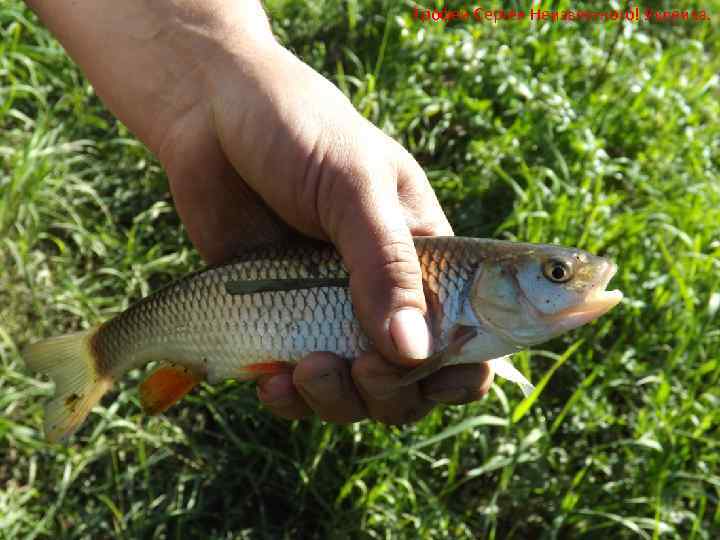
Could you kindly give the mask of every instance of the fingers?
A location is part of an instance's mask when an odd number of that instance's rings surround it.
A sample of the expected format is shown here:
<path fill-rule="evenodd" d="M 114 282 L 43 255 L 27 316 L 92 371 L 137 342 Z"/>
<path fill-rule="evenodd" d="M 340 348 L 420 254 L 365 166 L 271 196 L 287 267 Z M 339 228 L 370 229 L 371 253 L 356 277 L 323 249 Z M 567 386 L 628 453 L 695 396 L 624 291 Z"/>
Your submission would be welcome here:
<path fill-rule="evenodd" d="M 324 223 L 329 234 L 341 254 L 350 274 L 350 287 L 355 311 L 364 329 L 383 356 L 411 365 L 428 356 L 433 347 L 425 318 L 426 307 L 420 267 L 411 234 L 397 195 L 396 172 L 380 166 L 376 174 L 366 169 L 355 171 L 351 182 L 338 179 L 333 181 L 333 186 L 321 200 L 321 208 L 326 208 Z"/>
<path fill-rule="evenodd" d="M 416 384 L 401 387 L 398 382 L 407 371 L 386 361 L 378 353 L 364 353 L 354 361 L 351 368 L 347 361 L 329 353 L 313 353 L 299 363 L 293 374 L 287 373 L 261 379 L 258 383 L 257 393 L 260 400 L 274 415 L 291 420 L 305 418 L 315 413 L 324 420 L 344 424 L 355 422 L 368 417 L 388 425 L 404 425 L 418 421 L 428 414 L 437 403 L 453 405 L 470 403 L 486 395 L 493 381 L 493 371 L 487 363 L 446 367 Z"/>
<path fill-rule="evenodd" d="M 348 361 L 329 353 L 312 353 L 300 362 L 292 373 L 285 373 L 261 379 L 258 383 L 257 394 L 262 403 L 276 415 L 291 420 L 304 418 L 314 413 L 324 420 L 343 424 L 355 422 L 367 417 L 366 408 L 350 378 L 350 369 Z"/>
<path fill-rule="evenodd" d="M 494 377 L 493 371 L 488 363 L 476 364 L 460 365 L 445 367 L 419 383 L 423 394 L 427 399 L 433 402 L 448 404 L 466 404 L 484 397 L 488 393 Z"/>
<path fill-rule="evenodd" d="M 385 361 L 376 353 L 363 353 L 354 362 L 352 368 L 352 376 L 365 403 L 369 417 L 389 425 L 401 425 L 416 422 L 429 413 L 435 403 L 425 399 L 422 395 L 418 384 L 403 386 L 398 384 L 401 377 L 406 371 Z"/>
<path fill-rule="evenodd" d="M 297 390 L 311 409 L 323 420 L 344 424 L 355 422 L 367 417 L 366 408 L 351 379 L 349 362 L 335 355 L 328 353 L 312 353 L 299 363 L 293 374 L 293 381 Z"/>
<path fill-rule="evenodd" d="M 352 374 L 371 418 L 392 425 L 399 425 L 415 422 L 426 416 L 437 403 L 452 405 L 469 403 L 484 397 L 488 392 L 493 380 L 493 372 L 488 363 L 447 367 L 414 385 L 400 386 L 399 382 L 406 371 L 385 361 L 377 353 L 364 353 L 353 363 Z"/>
<path fill-rule="evenodd" d="M 310 416 L 313 412 L 296 389 L 293 383 L 292 373 L 288 372 L 270 377 L 264 377 L 258 381 L 257 390 L 258 397 L 265 407 L 266 407 L 274 414 L 282 418 L 292 420 L 304 418 Z"/>

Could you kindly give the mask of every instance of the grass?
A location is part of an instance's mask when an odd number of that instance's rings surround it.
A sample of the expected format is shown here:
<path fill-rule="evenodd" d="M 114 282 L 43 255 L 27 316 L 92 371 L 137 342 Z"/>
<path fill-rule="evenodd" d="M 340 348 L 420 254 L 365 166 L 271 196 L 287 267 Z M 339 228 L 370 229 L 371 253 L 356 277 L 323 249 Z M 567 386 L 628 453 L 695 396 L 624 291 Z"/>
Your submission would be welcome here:
<path fill-rule="evenodd" d="M 331 1 L 277 0 L 267 2 L 278 36 L 303 58 L 336 82 L 364 114 L 405 144 L 424 165 L 458 233 L 574 245 L 613 257 L 621 267 L 615 282 L 628 298 L 608 316 L 541 349 L 515 356 L 520 368 L 536 382 L 547 376 L 538 400 L 527 409 L 517 388 L 499 382 L 482 403 L 437 410 L 417 425 L 400 430 L 366 422 L 348 427 L 274 419 L 257 405 L 252 387 L 231 382 L 197 391 L 163 418 L 143 417 L 135 389 L 141 374 L 130 375 L 68 447 L 47 445 L 41 437 L 42 403 L 52 388 L 26 372 L 17 351 L 30 340 L 88 326 L 111 316 L 152 289 L 200 265 L 174 213 L 162 170 L 148 152 L 107 112 L 59 46 L 18 0 L 0 4 L 0 538 L 515 538 L 568 538 L 713 539 L 720 533 L 720 83 L 720 3 L 651 2 L 660 8 L 705 8 L 715 17 L 711 23 L 615 24 L 465 23 L 421 24 L 412 20 L 412 4 L 365 0 Z"/>

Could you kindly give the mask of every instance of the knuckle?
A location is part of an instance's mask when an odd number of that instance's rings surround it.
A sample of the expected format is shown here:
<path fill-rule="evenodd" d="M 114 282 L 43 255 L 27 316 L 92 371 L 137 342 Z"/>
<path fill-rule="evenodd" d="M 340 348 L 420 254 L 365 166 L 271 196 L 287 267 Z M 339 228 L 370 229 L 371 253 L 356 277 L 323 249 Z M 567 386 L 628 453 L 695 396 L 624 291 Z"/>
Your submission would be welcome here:
<path fill-rule="evenodd" d="M 353 379 L 375 379 L 390 380 L 399 379 L 405 371 L 401 368 L 387 361 L 379 354 L 375 352 L 367 352 L 362 354 L 352 363 L 351 370 Z"/>
<path fill-rule="evenodd" d="M 321 223 L 331 238 L 339 238 L 343 223 L 347 224 L 346 220 L 347 216 L 355 214 L 363 203 L 365 198 L 363 180 L 367 176 L 363 173 L 359 173 L 356 166 L 343 159 L 325 156 L 321 165 L 321 170 L 316 181 L 317 186 L 314 204 Z"/>
<path fill-rule="evenodd" d="M 351 368 L 351 377 L 364 388 L 366 380 L 371 379 L 376 376 L 376 370 L 373 364 L 373 360 L 366 360 L 361 356 L 352 363 Z"/>
<path fill-rule="evenodd" d="M 402 264 L 407 273 L 411 273 L 414 275 L 419 275 L 419 265 L 417 262 L 417 253 L 413 244 L 401 239 L 393 239 L 381 245 L 380 252 L 384 265 L 388 266 L 392 266 L 396 264 Z"/>
<path fill-rule="evenodd" d="M 379 270 L 391 282 L 390 285 L 401 293 L 406 293 L 417 294 L 421 286 L 421 272 L 414 246 L 405 241 L 397 240 L 382 245 L 379 251 L 379 255 L 381 263 Z"/>
<path fill-rule="evenodd" d="M 320 136 L 313 142 L 305 159 L 305 166 L 300 177 L 301 181 L 295 187 L 295 196 L 299 206 L 305 213 L 309 208 L 318 224 L 329 232 L 335 231 L 349 205 L 357 203 L 359 189 L 357 178 L 368 177 L 357 170 L 356 160 L 352 160 L 351 146 L 341 132 L 328 136 Z"/>

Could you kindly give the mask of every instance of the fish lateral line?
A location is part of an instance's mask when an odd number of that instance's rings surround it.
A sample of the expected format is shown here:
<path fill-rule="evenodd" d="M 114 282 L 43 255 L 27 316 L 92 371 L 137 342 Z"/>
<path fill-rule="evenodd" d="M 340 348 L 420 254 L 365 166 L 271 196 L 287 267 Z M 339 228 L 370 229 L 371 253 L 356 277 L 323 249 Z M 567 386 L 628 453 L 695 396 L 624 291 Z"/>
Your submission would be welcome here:
<path fill-rule="evenodd" d="M 300 278 L 278 279 L 248 280 L 236 280 L 226 282 L 225 287 L 227 293 L 231 295 L 239 295 L 254 294 L 268 292 L 277 292 L 316 288 L 340 287 L 345 288 L 349 286 L 349 277 L 343 277 L 339 278 Z"/>

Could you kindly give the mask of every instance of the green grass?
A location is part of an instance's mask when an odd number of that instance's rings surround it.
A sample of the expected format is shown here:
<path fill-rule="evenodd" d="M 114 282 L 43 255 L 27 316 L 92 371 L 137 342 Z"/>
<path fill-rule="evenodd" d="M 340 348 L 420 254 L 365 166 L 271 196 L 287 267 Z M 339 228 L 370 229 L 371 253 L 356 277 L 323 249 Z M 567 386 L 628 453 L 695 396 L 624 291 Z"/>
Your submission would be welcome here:
<path fill-rule="evenodd" d="M 366 422 L 348 427 L 277 420 L 259 407 L 250 386 L 230 382 L 196 392 L 162 418 L 145 418 L 135 389 L 141 374 L 130 375 L 68 447 L 46 445 L 41 435 L 42 403 L 52 386 L 27 374 L 17 352 L 28 341 L 100 322 L 166 281 L 201 266 L 174 213 L 163 173 L 154 159 L 104 108 L 62 50 L 18 0 L 0 3 L 0 538 L 544 538 L 713 539 L 720 533 L 720 62 L 719 1 L 696 3 L 714 14 L 714 22 L 645 25 L 529 23 L 420 25 L 412 20 L 412 4 L 364 0 L 267 2 L 277 34 L 299 55 L 339 84 L 364 114 L 404 143 L 424 165 L 458 233 L 574 245 L 613 257 L 621 267 L 615 282 L 628 298 L 607 317 L 540 350 L 515 356 L 520 368 L 536 382 L 552 372 L 538 400 L 526 411 L 518 389 L 500 382 L 482 403 L 438 410 L 415 426 L 397 430 Z M 688 2 L 651 2 L 657 6 L 691 6 Z"/>

